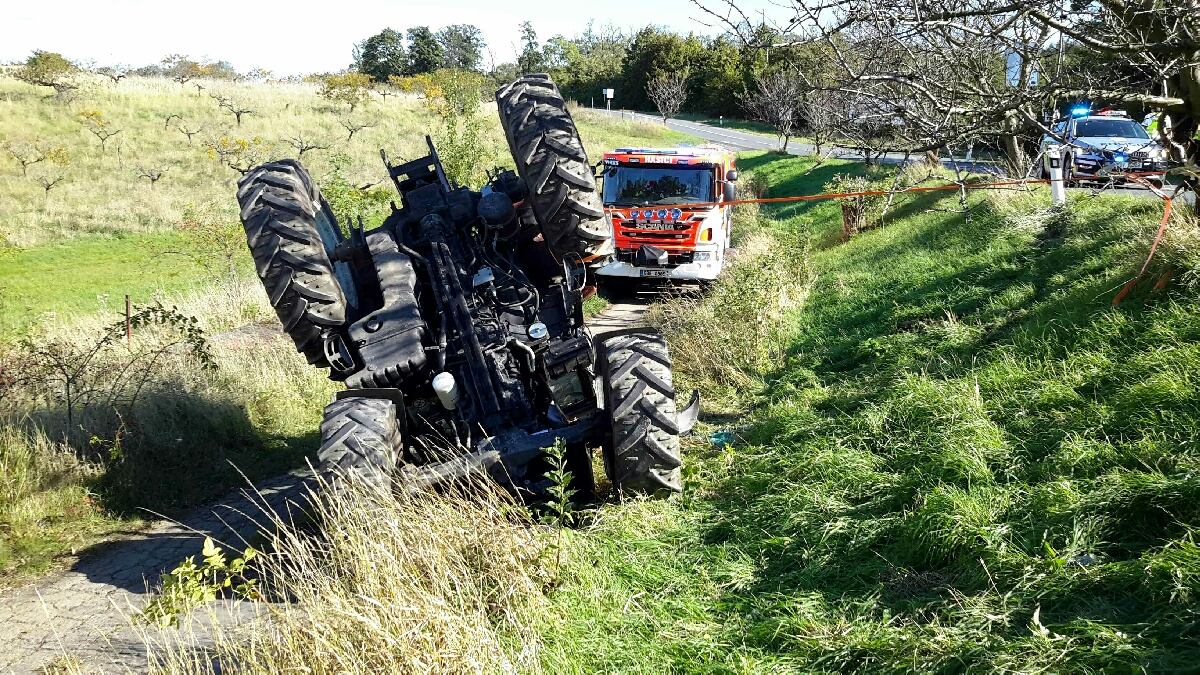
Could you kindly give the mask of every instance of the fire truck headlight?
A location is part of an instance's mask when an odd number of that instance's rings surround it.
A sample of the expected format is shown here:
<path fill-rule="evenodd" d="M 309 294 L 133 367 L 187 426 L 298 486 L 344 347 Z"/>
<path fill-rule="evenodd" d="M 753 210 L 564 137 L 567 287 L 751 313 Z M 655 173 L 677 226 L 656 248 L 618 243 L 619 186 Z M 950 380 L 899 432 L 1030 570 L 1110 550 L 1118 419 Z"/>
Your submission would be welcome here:
<path fill-rule="evenodd" d="M 713 232 L 712 228 L 706 228 L 700 233 L 699 240 L 701 242 L 707 242 L 712 241 Z"/>

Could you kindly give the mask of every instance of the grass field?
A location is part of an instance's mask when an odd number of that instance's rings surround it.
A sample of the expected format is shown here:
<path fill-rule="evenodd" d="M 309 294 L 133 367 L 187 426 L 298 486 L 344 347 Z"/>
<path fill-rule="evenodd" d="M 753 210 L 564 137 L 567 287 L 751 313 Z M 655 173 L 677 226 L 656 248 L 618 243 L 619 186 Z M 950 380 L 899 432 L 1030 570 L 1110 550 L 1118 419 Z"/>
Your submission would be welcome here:
<path fill-rule="evenodd" d="M 678 119 L 726 127 L 742 131 L 760 134 L 766 136 L 776 136 L 777 134 L 774 128 L 768 124 L 758 121 L 733 118 L 718 118 L 696 113 L 683 112 L 676 115 Z"/>
<path fill-rule="evenodd" d="M 163 256 L 188 207 L 202 210 L 215 219 L 235 219 L 234 183 L 240 175 L 211 156 L 207 146 L 225 139 L 261 140 L 255 162 L 297 155 L 289 140 L 298 138 L 328 148 L 306 152 L 303 161 L 320 183 L 375 184 L 369 202 L 380 207 L 365 213 L 367 224 L 381 217 L 393 193 L 378 151 L 384 148 L 393 162 L 426 154 L 424 134 L 432 134 L 436 144 L 443 130 L 441 119 L 414 96 L 377 100 L 353 113 L 319 98 L 316 86 L 299 84 L 243 84 L 204 82 L 202 92 L 167 80 L 130 78 L 115 86 L 95 81 L 69 103 L 46 97 L 46 91 L 0 77 L 0 140 L 23 146 L 40 143 L 64 147 L 70 164 L 61 168 L 46 160 L 29 166 L 27 177 L 14 157 L 0 148 L 0 243 L 10 248 L 0 250 L 0 336 L 27 327 L 48 312 L 63 320 L 100 309 L 96 296 L 108 295 L 112 306 L 127 292 L 143 303 L 156 293 L 177 294 L 209 283 L 204 269 L 178 256 Z M 618 145 L 675 142 L 689 137 L 651 125 L 617 120 L 576 110 L 582 138 L 592 157 Z M 512 165 L 492 104 L 485 104 L 480 113 L 485 123 L 482 148 L 485 166 Z M 99 111 L 116 134 L 107 141 L 105 150 L 80 119 L 83 111 Z M 225 95 L 255 111 L 244 116 L 241 127 L 209 94 Z M 65 180 L 47 194 L 37 179 L 65 175 Z M 141 169 L 165 171 L 155 184 L 139 176 Z M 349 137 L 341 122 L 371 125 Z M 182 130 L 198 132 L 189 140 Z"/>
<path fill-rule="evenodd" d="M 615 503 L 580 512 L 574 529 L 534 527 L 521 510 L 501 497 L 333 508 L 325 526 L 346 535 L 324 540 L 298 532 L 266 582 L 298 599 L 294 614 L 267 633 L 226 635 L 231 662 L 346 669 L 381 672 L 422 668 L 564 672 L 1166 672 L 1195 670 L 1200 559 L 1194 540 L 1200 497 L 1200 303 L 1195 296 L 1195 214 L 1179 214 L 1150 278 L 1117 308 L 1110 300 L 1143 261 L 1162 209 L 1155 200 L 1072 194 L 1068 210 L 1050 212 L 1045 193 L 971 192 L 967 219 L 952 195 L 901 196 L 882 224 L 845 241 L 837 202 L 809 202 L 737 213 L 740 257 L 707 298 L 666 303 L 649 312 L 671 341 L 680 389 L 701 388 L 708 410 L 696 435 L 686 440 L 685 493 L 680 499 Z M 276 152 L 288 132 L 338 135 L 338 114 L 303 85 L 233 86 L 261 110 L 238 132 L 206 96 L 159 81 L 135 81 L 94 89 L 74 103 L 46 101 L 22 85 L 0 82 L 0 135 L 49 138 L 69 146 L 72 174 L 48 195 L 10 162 L 0 180 L 4 325 L 69 354 L 95 340 L 123 292 L 168 294 L 214 338 L 212 369 L 190 356 L 165 325 L 111 349 L 87 382 L 101 388 L 136 350 L 165 350 L 151 388 L 124 419 L 65 415 L 58 383 L 1 390 L 8 420 L 0 432 L 0 579 L 40 573 L 77 549 L 128 525 L 137 505 L 182 509 L 239 481 L 230 460 L 257 477 L 279 471 L 310 454 L 320 410 L 335 386 L 299 361 L 285 338 L 252 325 L 274 321 L 253 277 L 217 288 L 197 266 L 165 262 L 188 204 L 231 219 L 233 174 L 162 122 L 172 109 L 225 135 L 261 135 Z M 380 124 L 333 151 L 311 153 L 314 173 L 359 184 L 380 179 L 377 148 L 410 157 L 437 121 L 414 100 L 391 100 L 368 111 Z M 748 153 L 738 166 L 777 195 L 817 193 L 840 174 L 866 175 L 860 165 L 831 160 L 812 171 L 812 159 Z M 591 153 L 618 143 L 673 142 L 661 129 L 578 115 Z M 101 109 L 122 129 L 105 154 L 75 119 L 84 109 Z M 154 189 L 129 172 L 135 158 L 172 167 Z M 19 348 L 5 345 L 0 365 L 24 367 Z M 1166 263 L 1177 281 L 1153 293 Z M 505 149 L 490 126 L 498 164 Z M 46 310 L 57 320 L 29 327 Z"/>
<path fill-rule="evenodd" d="M 1193 541 L 1197 513 L 1200 411 L 1195 385 L 1200 372 L 1200 304 L 1190 292 L 1141 295 L 1114 309 L 1109 302 L 1146 250 L 1144 236 L 1155 229 L 1162 207 L 1152 200 L 1074 197 L 1065 215 L 1046 212 L 1046 195 L 974 195 L 971 220 L 930 208 L 954 208 L 953 200 L 929 195 L 901 204 L 887 226 L 838 244 L 836 203 L 807 204 L 774 210 L 766 218 L 783 242 L 798 236 L 811 244 L 811 292 L 789 318 L 788 347 L 744 400 L 749 415 L 720 422 L 734 431 L 732 447 L 711 447 L 701 435 L 690 447 L 684 499 L 673 503 L 636 503 L 605 511 L 595 525 L 576 533 L 569 579 L 550 595 L 555 608 L 542 626 L 548 670 L 559 672 L 749 672 L 870 671 L 1171 672 L 1192 669 L 1200 658 L 1195 634 L 1200 555 Z M 770 176 L 775 194 L 814 193 L 828 176 L 801 176 L 810 160 L 763 156 L 742 158 L 741 167 Z M 698 338 L 671 332 L 675 353 Z"/>

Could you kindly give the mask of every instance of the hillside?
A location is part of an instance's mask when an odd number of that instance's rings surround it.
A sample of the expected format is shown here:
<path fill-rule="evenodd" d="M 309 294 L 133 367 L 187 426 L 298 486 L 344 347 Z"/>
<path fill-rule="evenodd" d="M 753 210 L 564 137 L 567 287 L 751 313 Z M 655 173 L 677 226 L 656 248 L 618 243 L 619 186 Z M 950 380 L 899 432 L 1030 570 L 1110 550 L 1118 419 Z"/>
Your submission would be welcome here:
<path fill-rule="evenodd" d="M 368 225 L 382 218 L 394 193 L 378 153 L 383 148 L 394 162 L 427 154 L 424 136 L 429 133 L 437 144 L 445 138 L 445 123 L 420 97 L 400 95 L 374 100 L 354 111 L 319 97 L 317 85 L 204 82 L 182 86 L 167 79 L 131 77 L 115 85 L 96 78 L 68 102 L 46 97 L 47 90 L 0 77 L 0 155 L 0 241 L 4 264 L 0 271 L 0 336 L 28 326 L 44 314 L 78 315 L 117 305 L 128 292 L 135 302 L 147 302 L 156 291 L 175 295 L 212 282 L 203 267 L 166 251 L 178 251 L 190 242 L 180 235 L 188 213 L 206 223 L 236 222 L 235 181 L 239 176 L 213 148 L 241 153 L 231 160 L 245 164 L 298 155 L 298 143 L 323 148 L 307 150 L 301 158 L 326 191 L 344 220 L 362 213 Z M 665 144 L 689 138 L 648 124 L 625 122 L 580 111 L 577 116 L 585 146 L 594 157 L 619 144 Z M 481 105 L 480 167 L 512 166 L 492 103 Z M 14 152 L 32 157 L 40 145 L 43 152 L 61 148 L 65 166 L 50 159 L 30 164 L 24 174 Z M 245 113 L 240 124 L 213 96 L 224 97 Z M 99 124 L 109 137 L 104 144 L 89 128 Z M 47 192 L 40 180 L 64 179 Z M 156 172 L 161 176 L 153 183 L 143 175 Z M 351 136 L 347 127 L 365 125 Z M 372 186 L 359 194 L 352 188 Z"/>
<path fill-rule="evenodd" d="M 289 528 L 275 544 L 287 554 L 265 566 L 264 579 L 285 588 L 297 609 L 273 613 L 272 628 L 249 639 L 230 628 L 217 658 L 266 671 L 351 663 L 364 670 L 423 668 L 485 672 L 1171 672 L 1192 670 L 1200 655 L 1195 637 L 1200 554 L 1193 541 L 1200 487 L 1197 450 L 1200 310 L 1181 251 L 1195 215 L 1182 215 L 1168 232 L 1165 258 L 1125 302 L 1114 308 L 1110 299 L 1141 262 L 1162 210 L 1155 200 L 1077 194 L 1064 212 L 1049 211 L 1044 192 L 972 192 L 967 219 L 954 196 L 902 196 L 882 224 L 844 241 L 838 204 L 829 201 L 738 212 L 738 261 L 708 297 L 661 302 L 648 315 L 668 333 L 680 383 L 700 387 L 708 402 L 702 425 L 686 446 L 685 492 L 679 500 L 612 503 L 570 514 L 575 528 L 538 528 L 502 494 L 486 489 L 416 500 L 364 494 L 328 506 L 323 527 L 337 535 L 316 542 Z M 743 154 L 740 164 L 748 179 L 775 195 L 817 192 L 840 175 L 863 175 L 862 166 L 834 161 L 813 170 L 810 158 Z M 167 649 L 169 661 L 187 672 L 187 651 Z M 1184 282 L 1150 291 L 1168 269 Z"/>
<path fill-rule="evenodd" d="M 1200 403 L 1194 386 L 1200 374 L 1200 303 L 1187 288 L 1147 296 L 1148 283 L 1116 309 L 1109 301 L 1140 263 L 1162 211 L 1158 200 L 1077 195 L 1062 215 L 1046 211 L 1046 195 L 1000 192 L 972 195 L 970 221 L 955 212 L 955 199 L 930 195 L 902 201 L 885 226 L 839 243 L 837 204 L 811 203 L 769 211 L 759 224 L 795 257 L 810 249 L 803 303 L 778 324 L 787 332 L 769 367 L 746 379 L 737 392 L 748 414 L 719 422 L 732 446 L 692 445 L 685 499 L 678 504 L 634 504 L 609 512 L 577 538 L 570 580 L 550 595 L 556 612 L 542 628 L 550 670 L 623 672 L 942 671 L 1164 672 L 1191 669 L 1200 657 L 1195 636 L 1200 554 L 1193 541 L 1200 493 Z M 743 158 L 741 166 L 770 181 L 772 194 L 812 193 L 846 166 L 824 167 L 805 177 L 810 159 Z M 706 339 L 685 315 L 664 312 L 676 354 Z M 754 332 L 746 323 L 729 330 L 714 320 L 705 335 Z M 729 388 L 698 367 L 691 372 L 718 392 Z M 765 301 L 758 316 L 780 306 Z"/>
<path fill-rule="evenodd" d="M 367 495 L 367 503 L 333 500 L 324 515 L 325 538 L 286 522 L 258 578 L 282 598 L 270 628 L 223 633 L 215 658 L 261 670 L 620 672 L 1046 671 L 1061 672 L 1187 671 L 1200 659 L 1195 624 L 1200 558 L 1193 540 L 1200 494 L 1199 304 L 1195 292 L 1195 213 L 1177 212 L 1151 273 L 1119 307 L 1111 299 L 1142 262 L 1163 210 L 1158 200 L 1075 193 L 1064 211 L 1050 211 L 1045 191 L 971 192 L 966 215 L 951 192 L 900 197 L 882 223 L 845 240 L 836 201 L 741 209 L 736 213 L 737 262 L 707 297 L 664 300 L 647 314 L 668 335 L 681 390 L 694 386 L 705 394 L 706 415 L 685 448 L 685 492 L 678 500 L 612 502 L 549 520 L 574 527 L 548 527 L 505 495 L 487 489 L 420 500 Z M 271 318 L 253 278 L 208 285 L 202 271 L 174 262 L 179 284 L 151 266 L 192 202 L 217 222 L 231 218 L 233 173 L 161 126 L 175 106 L 215 124 L 224 119 L 211 100 L 163 83 L 136 81 L 89 94 L 110 118 L 150 140 L 127 146 L 179 164 L 152 188 L 123 168 L 110 139 L 108 154 L 75 120 L 85 104 L 43 102 L 7 82 L 0 124 L 70 141 L 73 177 L 46 198 L 11 164 L 0 186 L 0 225 L 16 248 L 3 262 L 10 285 L 41 269 L 12 309 L 2 309 L 10 330 L 30 326 L 34 304 L 76 313 L 72 320 L 39 325 L 92 337 L 108 319 L 94 313 L 96 293 L 166 292 L 213 334 L 214 369 L 168 348 L 156 379 L 126 420 L 86 418 L 86 435 L 68 425 L 53 388 L 32 389 L 13 399 L 36 413 L 1 432 L 0 569 L 36 574 L 67 552 L 118 530 L 139 504 L 177 510 L 240 480 L 229 461 L 259 477 L 303 461 L 332 385 L 298 360 L 284 340 L 227 330 Z M 380 125 L 339 146 L 352 160 L 343 165 L 325 150 L 311 153 L 315 174 L 357 185 L 380 179 L 377 145 L 398 156 L 419 151 L 420 131 L 440 123 L 414 99 L 379 101 Z M 293 130 L 336 136 L 338 113 L 301 86 L 246 87 L 265 112 L 222 134 L 261 134 L 274 149 Z M 888 181 L 888 169 L 867 173 L 857 164 L 797 157 L 745 153 L 738 162 L 747 184 L 766 186 L 770 196 L 819 193 L 848 175 Z M 591 153 L 618 142 L 670 142 L 661 130 L 580 116 Z M 343 203 L 372 216 L 379 204 L 367 192 Z M 176 649 L 180 672 L 210 668 Z M 87 382 L 100 381 L 122 364 L 114 355 Z M 146 251 L 142 258 L 114 258 L 113 249 Z M 488 116 L 498 164 L 503 147 Z M 56 275 L 69 262 L 82 271 Z"/>

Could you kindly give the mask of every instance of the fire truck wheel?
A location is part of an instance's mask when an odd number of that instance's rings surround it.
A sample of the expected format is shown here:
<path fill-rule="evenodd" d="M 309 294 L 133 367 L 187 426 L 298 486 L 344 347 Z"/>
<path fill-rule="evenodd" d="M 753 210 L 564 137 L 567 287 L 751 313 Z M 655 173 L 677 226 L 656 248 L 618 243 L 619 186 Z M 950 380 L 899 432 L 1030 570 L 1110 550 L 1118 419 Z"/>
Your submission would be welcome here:
<path fill-rule="evenodd" d="M 396 404 L 390 400 L 364 397 L 348 397 L 333 402 L 326 407 L 320 429 L 321 444 L 318 459 L 318 474 L 334 486 L 357 482 L 382 490 L 390 489 L 402 449 L 402 440 L 398 424 Z"/>
<path fill-rule="evenodd" d="M 532 74 L 520 78 L 500 88 L 495 94 L 500 118 L 518 173 L 526 185 L 529 201 L 544 238 L 552 253 L 560 260 L 577 255 L 594 270 L 610 261 L 613 253 L 612 226 L 604 214 L 594 175 L 575 124 L 557 87 L 547 74 Z"/>
<path fill-rule="evenodd" d="M 680 440 L 671 365 L 665 338 L 657 334 L 640 332 L 612 337 L 602 344 L 605 402 L 611 425 L 611 439 L 604 449 L 606 470 L 616 490 L 623 494 L 653 494 L 663 495 L 682 492 Z"/>
<path fill-rule="evenodd" d="M 281 160 L 256 167 L 239 181 L 237 196 L 248 245 L 256 265 L 257 273 L 284 328 L 309 363 L 321 367 L 328 367 L 324 351 L 323 331 L 345 324 L 348 307 L 356 304 L 353 282 L 344 263 L 332 264 L 329 254 L 342 238 L 330 207 L 304 167 L 296 160 Z"/>

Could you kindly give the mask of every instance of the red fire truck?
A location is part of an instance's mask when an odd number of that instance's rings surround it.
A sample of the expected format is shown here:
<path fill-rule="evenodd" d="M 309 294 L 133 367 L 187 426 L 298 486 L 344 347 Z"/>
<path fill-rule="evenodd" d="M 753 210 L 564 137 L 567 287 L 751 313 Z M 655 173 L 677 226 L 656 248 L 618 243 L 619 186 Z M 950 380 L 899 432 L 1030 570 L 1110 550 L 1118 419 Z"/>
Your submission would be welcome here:
<path fill-rule="evenodd" d="M 734 153 L 718 147 L 701 146 L 664 149 L 620 148 L 603 156 L 603 202 L 612 220 L 616 252 L 614 261 L 597 271 L 601 284 L 651 278 L 705 282 L 715 279 L 722 269 L 730 241 L 731 208 L 723 204 L 735 198 L 734 183 L 737 179 Z"/>

